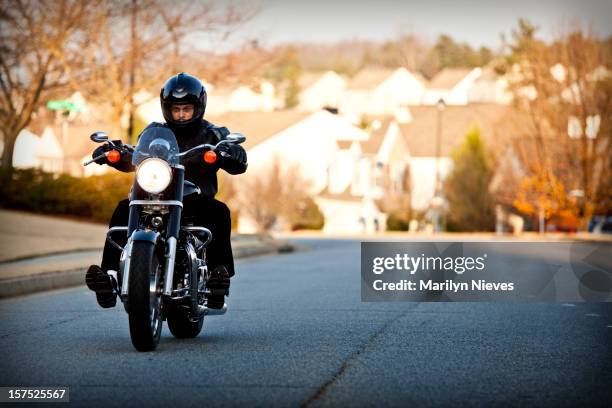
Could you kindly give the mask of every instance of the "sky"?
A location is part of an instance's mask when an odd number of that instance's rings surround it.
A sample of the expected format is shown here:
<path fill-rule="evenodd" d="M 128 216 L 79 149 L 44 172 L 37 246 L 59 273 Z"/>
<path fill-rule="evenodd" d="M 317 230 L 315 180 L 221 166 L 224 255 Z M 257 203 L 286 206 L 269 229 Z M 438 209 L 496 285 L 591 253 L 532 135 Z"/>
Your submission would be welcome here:
<path fill-rule="evenodd" d="M 580 1 L 556 0 L 507 0 L 503 1 L 467 0 L 433 0 L 411 1 L 385 0 L 372 1 L 354 0 L 237 0 L 249 7 L 258 7 L 259 11 L 254 18 L 236 32 L 233 40 L 237 42 L 251 37 L 266 45 L 293 42 L 318 42 L 327 43 L 353 39 L 380 40 L 391 39 L 402 33 L 411 33 L 433 42 L 439 34 L 448 34 L 456 40 L 478 47 L 483 45 L 494 49 L 501 45 L 500 33 L 509 34 L 517 25 L 518 17 L 524 17 L 541 28 L 538 35 L 547 40 L 555 37 L 564 23 L 576 18 L 584 25 L 590 25 L 598 35 L 607 36 L 612 35 L 612 0 L 586 0 Z"/>

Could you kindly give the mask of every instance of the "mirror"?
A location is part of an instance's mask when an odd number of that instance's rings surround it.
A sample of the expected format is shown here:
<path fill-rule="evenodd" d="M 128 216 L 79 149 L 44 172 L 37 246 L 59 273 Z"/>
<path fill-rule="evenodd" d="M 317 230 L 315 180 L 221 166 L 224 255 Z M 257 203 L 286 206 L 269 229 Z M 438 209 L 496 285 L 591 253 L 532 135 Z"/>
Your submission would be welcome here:
<path fill-rule="evenodd" d="M 98 131 L 90 135 L 90 139 L 95 142 L 97 143 L 101 143 L 105 142 L 109 140 L 108 137 L 107 133 L 102 131 Z"/>
<path fill-rule="evenodd" d="M 230 134 L 226 136 L 225 140 L 227 140 L 230 142 L 238 144 L 243 143 L 246 139 L 246 137 L 240 133 L 230 133 Z"/>

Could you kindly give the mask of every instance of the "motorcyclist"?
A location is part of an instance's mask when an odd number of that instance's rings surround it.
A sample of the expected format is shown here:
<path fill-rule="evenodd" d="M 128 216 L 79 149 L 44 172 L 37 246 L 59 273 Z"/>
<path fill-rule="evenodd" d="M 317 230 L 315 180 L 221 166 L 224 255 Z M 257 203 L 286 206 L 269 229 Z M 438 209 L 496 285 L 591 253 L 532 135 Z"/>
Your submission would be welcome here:
<path fill-rule="evenodd" d="M 197 225 L 206 227 L 212 231 L 213 238 L 207 249 L 207 263 L 212 273 L 207 285 L 212 294 L 208 299 L 208 306 L 212 308 L 222 308 L 225 296 L 229 295 L 230 279 L 235 273 L 230 239 L 231 229 L 230 211 L 226 205 L 214 198 L 218 189 L 216 173 L 219 167 L 231 174 L 240 174 L 245 172 L 247 167 L 247 158 L 245 150 L 237 144 L 221 144 L 216 151 L 221 156 L 217 166 L 206 165 L 200 156 L 190 158 L 182 163 L 185 167 L 185 179 L 194 183 L 201 189 L 201 194 L 188 196 L 184 203 L 183 216 L 195 219 Z M 179 73 L 166 81 L 160 93 L 160 103 L 166 123 L 151 122 L 145 130 L 152 127 L 168 127 L 175 135 L 181 152 L 201 144 L 216 144 L 230 133 L 226 127 L 219 127 L 203 119 L 207 101 L 207 93 L 200 80 L 186 73 Z M 113 307 L 116 303 L 116 295 L 113 290 L 113 282 L 107 271 L 119 269 L 120 251 L 106 241 L 104 249 L 101 266 L 91 265 L 86 274 L 86 282 L 89 288 L 95 292 L 99 305 L 104 308 Z M 119 202 L 111 218 L 109 227 L 127 225 L 129 213 L 129 200 L 125 199 Z M 118 163 L 109 163 L 105 157 L 95 161 L 99 164 L 106 164 L 126 172 L 134 170 L 130 157 L 123 155 Z M 97 157 L 110 148 L 108 145 L 102 145 L 95 150 L 92 157 Z M 126 236 L 121 240 L 115 239 L 122 247 L 128 241 Z"/>

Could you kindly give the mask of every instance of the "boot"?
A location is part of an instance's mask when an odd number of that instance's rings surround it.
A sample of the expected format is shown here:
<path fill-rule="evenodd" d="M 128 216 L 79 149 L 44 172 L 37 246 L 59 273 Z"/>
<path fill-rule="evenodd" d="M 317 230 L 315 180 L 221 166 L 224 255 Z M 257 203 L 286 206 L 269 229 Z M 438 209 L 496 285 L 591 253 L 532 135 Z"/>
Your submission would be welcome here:
<path fill-rule="evenodd" d="M 110 308 L 115 306 L 117 296 L 115 290 L 114 292 L 113 278 L 96 265 L 91 265 L 87 271 L 85 279 L 88 288 L 96 293 L 96 298 L 99 305 L 103 308 Z"/>
<path fill-rule="evenodd" d="M 207 307 L 214 309 L 221 309 L 223 306 L 225 296 L 229 296 L 230 279 L 229 274 L 225 266 L 221 265 L 214 268 L 211 272 L 211 276 L 206 285 L 210 292 L 210 293 L 207 297 Z"/>

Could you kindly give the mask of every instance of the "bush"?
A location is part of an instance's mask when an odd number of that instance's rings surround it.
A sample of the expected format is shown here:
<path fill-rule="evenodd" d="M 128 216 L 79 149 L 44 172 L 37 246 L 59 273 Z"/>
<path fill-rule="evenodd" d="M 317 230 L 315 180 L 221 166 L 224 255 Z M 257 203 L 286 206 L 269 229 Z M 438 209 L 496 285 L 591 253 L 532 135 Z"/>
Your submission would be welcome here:
<path fill-rule="evenodd" d="M 132 184 L 133 174 L 115 173 L 85 178 L 78 178 L 66 175 L 56 175 L 35 169 L 13 170 L 12 174 L 0 172 L 2 183 L 0 187 L 0 207 L 15 209 L 47 214 L 57 214 L 74 216 L 102 222 L 108 222 L 118 202 L 127 197 Z"/>
<path fill-rule="evenodd" d="M 298 214 L 293 215 L 291 222 L 291 229 L 295 231 L 304 229 L 311 230 L 321 230 L 324 225 L 324 216 L 317 205 L 312 198 L 306 197 L 298 206 L 299 209 Z"/>
<path fill-rule="evenodd" d="M 403 216 L 397 213 L 393 212 L 394 213 L 390 213 L 387 219 L 387 230 L 392 231 L 407 231 L 409 228 L 409 220 L 406 219 L 405 215 Z"/>

